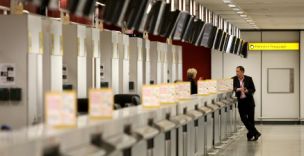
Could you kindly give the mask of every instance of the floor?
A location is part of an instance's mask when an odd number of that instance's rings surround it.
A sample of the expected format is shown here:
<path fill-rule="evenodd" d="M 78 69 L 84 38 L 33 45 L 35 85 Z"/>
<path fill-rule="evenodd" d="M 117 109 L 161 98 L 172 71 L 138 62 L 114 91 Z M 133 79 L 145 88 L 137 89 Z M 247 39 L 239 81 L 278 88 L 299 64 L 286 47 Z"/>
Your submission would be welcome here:
<path fill-rule="evenodd" d="M 262 134 L 261 138 L 256 142 L 248 142 L 246 138 L 246 134 L 244 131 L 243 137 L 234 142 L 223 150 L 223 151 L 218 154 L 220 156 L 304 156 L 304 126 L 296 125 L 262 125 L 257 127 Z"/>

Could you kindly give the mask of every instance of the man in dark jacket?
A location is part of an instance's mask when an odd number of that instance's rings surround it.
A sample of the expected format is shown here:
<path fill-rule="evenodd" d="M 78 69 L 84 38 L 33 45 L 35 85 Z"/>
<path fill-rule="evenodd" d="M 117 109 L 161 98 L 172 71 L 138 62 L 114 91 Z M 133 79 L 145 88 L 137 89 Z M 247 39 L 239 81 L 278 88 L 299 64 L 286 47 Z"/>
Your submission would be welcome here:
<path fill-rule="evenodd" d="M 236 75 L 233 79 L 233 85 L 236 96 L 238 100 L 238 106 L 240 117 L 242 121 L 246 127 L 248 131 L 247 136 L 248 141 L 256 141 L 261 135 L 261 134 L 255 127 L 254 115 L 255 109 L 255 104 L 254 100 L 253 95 L 255 92 L 255 88 L 254 83 L 251 77 L 244 75 L 245 70 L 243 66 L 238 66 L 236 69 Z"/>

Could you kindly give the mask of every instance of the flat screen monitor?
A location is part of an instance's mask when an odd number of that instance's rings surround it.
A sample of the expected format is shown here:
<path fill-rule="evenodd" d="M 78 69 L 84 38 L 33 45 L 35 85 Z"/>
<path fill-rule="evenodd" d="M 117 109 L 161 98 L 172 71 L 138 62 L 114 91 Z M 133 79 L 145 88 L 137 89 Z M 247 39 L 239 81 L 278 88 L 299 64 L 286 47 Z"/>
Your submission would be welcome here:
<path fill-rule="evenodd" d="M 166 8 L 164 15 L 164 16 L 161 23 L 160 30 L 160 36 L 168 38 L 170 35 L 174 26 L 178 16 L 180 12 L 179 10 L 172 11 L 166 12 L 168 11 Z"/>
<path fill-rule="evenodd" d="M 236 42 L 233 52 L 235 54 L 239 53 L 238 52 L 238 51 L 240 44 L 240 39 L 238 38 L 237 37 Z"/>
<path fill-rule="evenodd" d="M 195 17 L 193 16 L 191 16 L 189 20 L 185 30 L 183 34 L 182 40 L 183 42 L 187 42 L 190 43 L 191 37 L 192 33 L 193 35 L 194 29 L 193 30 L 194 26 L 194 23 Z"/>
<path fill-rule="evenodd" d="M 147 16 L 146 22 L 145 24 L 144 31 L 146 31 L 150 33 L 154 33 L 154 30 L 157 23 L 159 14 L 162 6 L 163 6 L 163 2 L 161 1 L 156 1 L 152 6 Z"/>
<path fill-rule="evenodd" d="M 106 5 L 105 10 L 104 19 L 105 23 L 109 24 L 120 25 L 120 21 L 121 19 L 124 15 L 126 11 L 126 9 L 129 3 L 129 0 L 109 0 L 104 4 Z"/>
<path fill-rule="evenodd" d="M 233 37 L 235 36 L 231 35 L 230 34 L 228 41 L 227 46 L 225 50 L 226 53 L 230 53 L 230 51 L 232 47 L 233 41 Z"/>
<path fill-rule="evenodd" d="M 83 10 L 83 15 L 86 16 L 90 16 L 94 11 L 95 6 L 96 4 L 96 0 L 87 0 L 85 6 Z"/>
<path fill-rule="evenodd" d="M 139 26 L 144 15 L 146 9 L 148 5 L 148 0 L 131 0 L 129 5 L 128 6 L 124 19 L 124 22 L 126 22 L 126 25 L 128 29 L 137 30 L 139 29 Z"/>
<path fill-rule="evenodd" d="M 195 19 L 194 23 L 193 32 L 191 36 L 190 42 L 193 44 L 195 44 L 199 38 L 200 33 L 203 29 L 205 23 L 201 20 L 199 19 Z"/>
<path fill-rule="evenodd" d="M 175 23 L 173 31 L 172 36 L 171 36 L 173 40 L 181 40 L 187 25 L 189 20 L 191 16 L 189 13 L 185 12 L 180 12 L 180 13 Z"/>
<path fill-rule="evenodd" d="M 249 57 L 248 56 L 248 42 L 244 42 L 242 49 L 241 55 L 245 58 Z"/>
<path fill-rule="evenodd" d="M 227 36 L 227 33 L 225 32 L 223 32 L 222 40 L 221 40 L 219 48 L 219 51 L 223 51 L 225 44 Z"/>
<path fill-rule="evenodd" d="M 241 53 L 244 41 L 242 40 L 240 40 L 239 49 L 238 47 L 237 55 L 241 55 Z"/>
<path fill-rule="evenodd" d="M 209 23 L 207 25 L 206 23 L 204 30 L 201 43 L 201 46 L 203 46 L 207 48 L 212 48 L 213 44 L 217 29 L 216 27 Z"/>
<path fill-rule="evenodd" d="M 234 49 L 236 45 L 236 36 L 233 36 L 230 50 L 230 53 L 234 53 Z"/>
<path fill-rule="evenodd" d="M 225 40 L 224 47 L 223 48 L 223 52 L 226 52 L 228 46 L 229 38 L 230 40 L 230 36 L 231 35 L 227 34 Z"/>
<path fill-rule="evenodd" d="M 220 44 L 223 36 L 223 32 L 222 29 L 218 29 L 216 37 L 214 44 L 214 49 L 218 50 L 220 48 Z"/>

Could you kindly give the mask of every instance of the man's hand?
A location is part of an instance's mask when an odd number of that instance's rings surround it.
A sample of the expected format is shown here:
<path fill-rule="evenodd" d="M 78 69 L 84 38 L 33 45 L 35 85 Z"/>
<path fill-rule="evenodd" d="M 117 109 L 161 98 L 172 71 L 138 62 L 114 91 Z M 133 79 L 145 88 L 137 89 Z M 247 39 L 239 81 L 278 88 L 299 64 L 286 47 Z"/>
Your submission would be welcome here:
<path fill-rule="evenodd" d="M 246 88 L 244 88 L 244 93 L 248 93 L 248 89 Z"/>
<path fill-rule="evenodd" d="M 240 92 L 245 92 L 245 88 L 241 87 L 243 88 L 237 88 L 237 90 L 235 91 Z"/>

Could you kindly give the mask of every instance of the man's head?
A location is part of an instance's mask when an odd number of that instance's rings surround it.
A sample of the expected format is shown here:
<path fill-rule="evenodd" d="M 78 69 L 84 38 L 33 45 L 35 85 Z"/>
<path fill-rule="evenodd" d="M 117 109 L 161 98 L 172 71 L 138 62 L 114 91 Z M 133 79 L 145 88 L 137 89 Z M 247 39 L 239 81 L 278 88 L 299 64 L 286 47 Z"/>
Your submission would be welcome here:
<path fill-rule="evenodd" d="M 237 67 L 236 68 L 236 73 L 237 77 L 242 79 L 244 76 L 244 74 L 245 70 L 243 66 L 239 66 Z"/>

